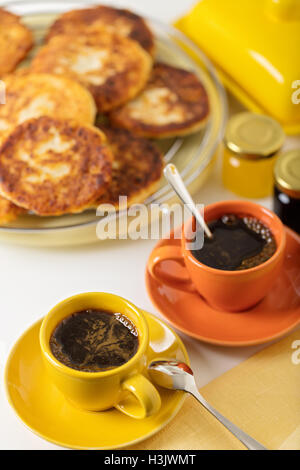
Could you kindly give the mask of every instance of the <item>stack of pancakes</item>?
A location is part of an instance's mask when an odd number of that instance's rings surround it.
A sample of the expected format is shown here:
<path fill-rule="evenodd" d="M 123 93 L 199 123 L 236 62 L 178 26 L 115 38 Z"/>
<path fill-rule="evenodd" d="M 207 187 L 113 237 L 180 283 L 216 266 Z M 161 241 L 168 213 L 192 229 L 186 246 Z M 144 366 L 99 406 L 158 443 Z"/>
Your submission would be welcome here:
<path fill-rule="evenodd" d="M 0 9 L 0 78 L 6 89 L 6 104 L 0 104 L 0 224 L 7 223 L 27 211 L 40 216 L 56 216 L 68 213 L 76 213 L 103 203 L 118 207 L 120 196 L 127 196 L 129 205 L 142 202 L 154 192 L 161 178 L 164 158 L 157 146 L 150 139 L 161 139 L 190 134 L 199 130 L 206 124 L 209 114 L 208 95 L 195 73 L 161 63 L 155 63 L 155 46 L 153 34 L 144 19 L 130 11 L 104 6 L 71 11 L 60 16 L 51 27 L 42 46 L 28 67 L 16 70 L 17 65 L 23 60 L 33 45 L 32 34 L 16 15 Z M 106 124 L 96 125 L 100 120 Z"/>

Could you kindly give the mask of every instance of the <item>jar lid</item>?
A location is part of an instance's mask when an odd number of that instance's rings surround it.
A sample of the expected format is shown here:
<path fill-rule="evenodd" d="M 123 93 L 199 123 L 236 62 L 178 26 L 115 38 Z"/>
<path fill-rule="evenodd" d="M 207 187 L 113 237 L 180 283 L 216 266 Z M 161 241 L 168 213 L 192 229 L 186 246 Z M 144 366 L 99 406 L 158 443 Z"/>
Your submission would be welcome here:
<path fill-rule="evenodd" d="M 296 150 L 293 150 L 283 154 L 277 159 L 274 170 L 275 180 L 278 185 L 284 190 L 285 189 L 289 191 L 300 192 L 300 149 Z"/>
<path fill-rule="evenodd" d="M 267 116 L 249 112 L 244 112 L 233 116 L 228 122 L 225 137 L 225 143 L 230 150 L 236 153 L 250 155 L 248 156 L 266 157 L 275 153 L 282 147 L 285 137 L 285 135 L 281 126 L 277 121 Z"/>

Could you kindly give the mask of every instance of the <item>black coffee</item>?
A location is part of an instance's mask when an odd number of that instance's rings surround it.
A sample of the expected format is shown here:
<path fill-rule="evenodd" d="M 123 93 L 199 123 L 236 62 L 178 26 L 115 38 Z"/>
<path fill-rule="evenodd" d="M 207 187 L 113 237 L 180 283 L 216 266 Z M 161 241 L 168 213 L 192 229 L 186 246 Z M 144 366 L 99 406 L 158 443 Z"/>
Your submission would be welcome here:
<path fill-rule="evenodd" d="M 129 319 L 121 314 L 116 314 L 94 310 L 86 310 L 72 314 L 59 323 L 52 334 L 50 341 L 51 350 L 55 358 L 63 364 L 69 367 L 80 371 L 93 372 L 98 372 L 114 368 L 126 363 L 134 356 L 137 351 L 139 343 L 137 329 Z"/>
<path fill-rule="evenodd" d="M 251 268 L 259 265 L 266 261 L 273 255 L 276 250 L 276 242 L 269 228 L 257 219 L 249 216 L 238 216 L 229 214 L 213 221 L 208 224 L 213 236 L 212 240 L 205 236 L 203 249 L 197 250 L 192 250 L 193 256 L 202 263 L 210 267 L 222 270 L 242 270 Z"/>

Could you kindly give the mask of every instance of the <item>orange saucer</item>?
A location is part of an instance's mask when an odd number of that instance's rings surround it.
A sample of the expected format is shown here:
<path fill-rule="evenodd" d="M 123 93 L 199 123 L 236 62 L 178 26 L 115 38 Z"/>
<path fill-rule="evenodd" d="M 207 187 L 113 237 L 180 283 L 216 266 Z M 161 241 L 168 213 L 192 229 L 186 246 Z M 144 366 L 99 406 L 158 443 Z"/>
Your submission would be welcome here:
<path fill-rule="evenodd" d="M 165 285 L 152 277 L 147 268 L 146 273 L 146 284 L 149 295 L 153 303 L 172 326 L 190 336 L 208 343 L 229 346 L 244 346 L 260 344 L 281 337 L 300 324 L 300 236 L 286 227 L 287 243 L 284 263 L 281 273 L 276 280 L 272 289 L 260 303 L 250 310 L 239 313 L 234 313 L 213 309 L 198 293 L 190 293 Z M 186 269 L 173 261 L 164 261 L 157 269 L 183 277 L 188 277 Z M 180 240 L 174 238 L 173 233 L 170 240 L 161 240 L 157 246 L 170 245 L 180 245 Z"/>

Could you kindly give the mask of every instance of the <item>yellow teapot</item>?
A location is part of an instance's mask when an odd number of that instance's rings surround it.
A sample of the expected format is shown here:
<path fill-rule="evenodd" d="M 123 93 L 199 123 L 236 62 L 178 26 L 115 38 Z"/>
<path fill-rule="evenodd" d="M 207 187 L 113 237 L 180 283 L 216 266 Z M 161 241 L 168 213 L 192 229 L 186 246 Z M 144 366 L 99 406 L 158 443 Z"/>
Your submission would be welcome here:
<path fill-rule="evenodd" d="M 253 111 L 268 114 L 280 122 L 288 134 L 296 134 L 300 132 L 300 0 L 202 0 L 185 16 L 176 22 L 176 26 L 192 39 L 214 62 L 227 88 L 247 107 Z"/>

